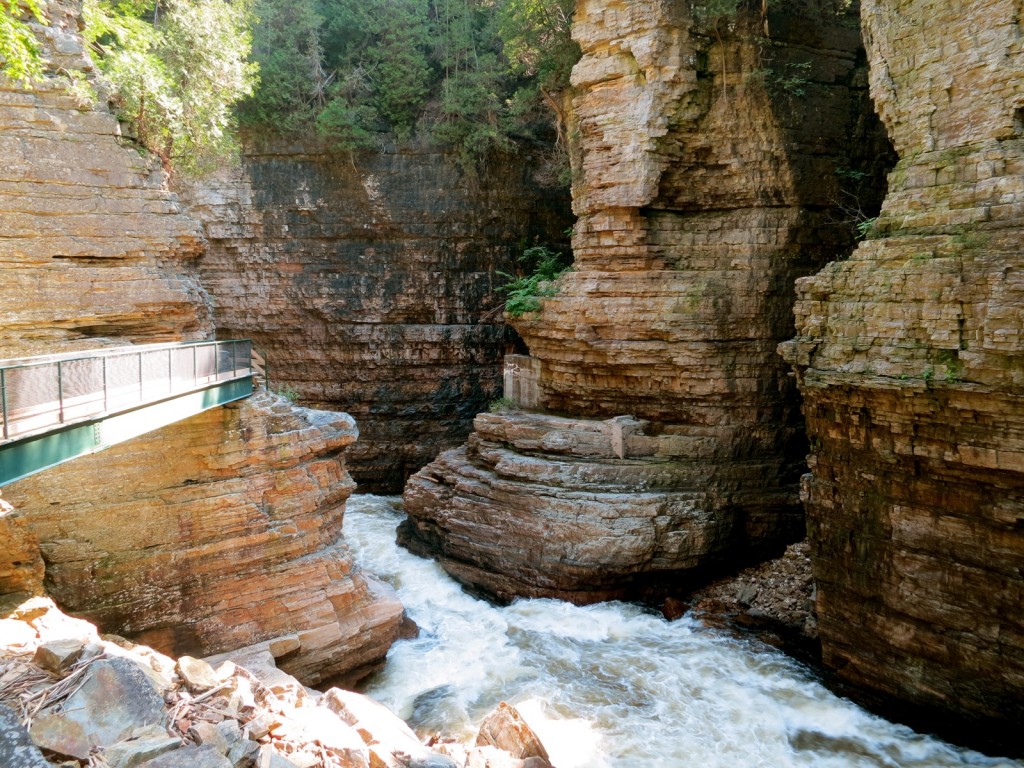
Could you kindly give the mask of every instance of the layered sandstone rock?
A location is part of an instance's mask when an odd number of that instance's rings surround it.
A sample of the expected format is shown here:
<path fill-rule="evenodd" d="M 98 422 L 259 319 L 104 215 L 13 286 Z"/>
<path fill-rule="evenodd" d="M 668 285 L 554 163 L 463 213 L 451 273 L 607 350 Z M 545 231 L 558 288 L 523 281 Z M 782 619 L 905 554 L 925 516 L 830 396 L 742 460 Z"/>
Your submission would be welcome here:
<path fill-rule="evenodd" d="M 106 337 L 118 337 L 121 343 L 208 337 L 212 332 L 211 315 L 193 269 L 203 241 L 197 223 L 183 214 L 176 198 L 165 189 L 165 175 L 159 164 L 132 144 L 120 141 L 117 121 L 104 106 L 69 91 L 70 80 L 58 74 L 27 89 L 0 77 L 0 263 L 0 282 L 5 287 L 0 314 L 0 358 L 97 346 Z M 44 41 L 50 70 L 91 70 L 78 30 L 79 12 L 72 3 L 48 3 L 49 27 L 35 27 Z"/>
<path fill-rule="evenodd" d="M 413 520 L 404 532 L 411 547 L 439 549 L 450 572 L 492 590 L 501 580 L 528 595 L 539 591 L 582 599 L 634 590 L 645 581 L 679 577 L 776 547 L 803 529 L 797 487 L 805 450 L 794 383 L 774 348 L 792 333 L 792 283 L 852 244 L 848 205 L 871 207 L 871 194 L 849 186 L 850 179 L 868 180 L 883 168 L 888 144 L 870 116 L 855 9 L 826 2 L 769 3 L 767 17 L 741 10 L 738 16 L 706 18 L 682 0 L 636 3 L 591 0 L 578 4 L 574 34 L 584 53 L 573 74 L 576 132 L 574 270 L 563 277 L 540 313 L 514 321 L 533 358 L 523 369 L 530 407 L 575 418 L 557 452 L 493 438 L 489 419 L 464 453 L 448 454 L 411 481 L 406 508 Z M 584 448 L 587 433 L 604 430 L 603 421 L 625 415 L 650 423 L 641 432 L 655 449 L 598 460 Z M 525 543 L 522 552 L 499 559 L 490 546 L 473 543 L 493 526 Z M 616 502 L 592 493 L 589 483 L 614 475 Z M 544 533 L 555 516 L 561 536 Z"/>
<path fill-rule="evenodd" d="M 23 518 L 10 504 L 0 498 L 0 582 L 0 614 L 5 614 L 8 608 L 18 604 L 28 598 L 42 593 L 43 589 L 44 566 L 39 550 L 38 542 L 32 534 Z"/>
<path fill-rule="evenodd" d="M 955 716 L 1024 723 L 1024 586 L 1020 566 L 1024 559 L 1024 261 L 1020 248 L 1024 219 L 1024 63 L 1021 59 L 1020 4 L 1011 0 L 942 6 L 920 0 L 875 0 L 863 4 L 873 96 L 901 158 L 874 235 L 852 257 L 798 283 L 797 338 L 782 348 L 798 369 L 812 447 L 811 472 L 804 486 L 818 594 L 817 605 L 825 662 L 846 679 Z"/>
<path fill-rule="evenodd" d="M 68 609 L 95 619 L 105 630 L 141 638 L 165 649 L 204 654 L 265 640 L 287 668 L 310 682 L 367 669 L 382 658 L 397 629 L 402 609 L 391 591 L 356 570 L 340 535 L 345 500 L 354 486 L 344 467 L 343 452 L 357 436 L 350 416 L 302 410 L 266 395 L 213 411 L 5 487 L 5 496 L 18 511 L 0 510 L 0 592 L 14 601 L 43 587 Z M 131 146 L 121 146 L 115 118 L 102 107 L 75 100 L 64 77 L 54 74 L 29 90 L 0 81 L 0 280 L 5 288 L 0 314 L 0 357 L 136 342 L 171 341 L 212 334 L 212 311 L 193 270 L 203 242 L 198 224 L 183 214 L 160 169 Z M 47 3 L 51 26 L 40 30 L 51 70 L 91 67 L 82 50 L 76 4 Z"/>
<path fill-rule="evenodd" d="M 7 486 L 5 496 L 22 511 L 46 561 L 46 590 L 67 610 L 111 631 L 173 654 L 205 655 L 273 639 L 281 667 L 311 683 L 345 674 L 381 660 L 397 633 L 403 608 L 392 591 L 356 570 L 341 534 L 345 501 L 354 487 L 344 468 L 343 451 L 358 435 L 348 415 L 299 409 L 272 395 L 261 394 L 239 404 L 209 411 L 177 424 Z"/>
<path fill-rule="evenodd" d="M 516 258 L 526 244 L 561 241 L 569 223 L 568 196 L 556 187 L 542 187 L 531 177 L 536 161 L 529 155 L 492 169 L 478 180 L 466 178 L 454 163 L 438 152 L 389 150 L 352 157 L 327 154 L 316 147 L 281 144 L 248 150 L 240 169 L 203 182 L 186 192 L 192 210 L 202 218 L 210 246 L 200 265 L 203 282 L 213 296 L 217 326 L 224 334 L 252 338 L 272 357 L 271 382 L 295 389 L 304 404 L 350 412 L 360 424 L 361 439 L 350 453 L 350 467 L 365 491 L 392 491 L 439 452 L 466 439 L 473 416 L 499 395 L 501 356 L 512 347 L 512 337 L 495 310 L 500 300 L 494 289 L 507 281 L 497 271 L 515 272 Z"/>

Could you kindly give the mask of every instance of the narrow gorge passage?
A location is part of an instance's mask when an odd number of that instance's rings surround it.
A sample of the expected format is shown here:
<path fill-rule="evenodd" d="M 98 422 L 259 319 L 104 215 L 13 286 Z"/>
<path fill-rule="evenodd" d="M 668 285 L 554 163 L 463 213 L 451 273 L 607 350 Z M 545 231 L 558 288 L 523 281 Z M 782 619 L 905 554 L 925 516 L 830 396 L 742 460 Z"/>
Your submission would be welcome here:
<path fill-rule="evenodd" d="M 435 734 L 470 739 L 484 716 L 503 699 L 515 705 L 540 735 L 558 768 L 738 768 L 806 766 L 821 768 L 940 768 L 960 766 L 1011 768 L 1024 764 L 961 749 L 876 717 L 829 692 L 804 666 L 755 640 L 739 640 L 687 617 L 672 623 L 638 606 L 618 602 L 579 607 L 553 600 L 522 600 L 501 608 L 469 596 L 436 565 L 394 545 L 394 529 L 403 517 L 398 499 L 360 494 L 348 501 L 344 531 L 359 563 L 394 586 L 420 631 L 418 638 L 398 642 L 390 651 L 386 668 L 370 680 L 365 692 L 386 704 L 425 737 Z"/>

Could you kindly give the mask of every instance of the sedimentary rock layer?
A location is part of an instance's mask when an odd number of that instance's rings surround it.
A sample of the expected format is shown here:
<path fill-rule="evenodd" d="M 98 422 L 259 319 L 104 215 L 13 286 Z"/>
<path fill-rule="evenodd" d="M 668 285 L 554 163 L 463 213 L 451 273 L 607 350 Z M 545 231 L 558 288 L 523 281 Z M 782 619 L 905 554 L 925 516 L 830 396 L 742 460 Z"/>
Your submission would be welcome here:
<path fill-rule="evenodd" d="M 890 0 L 863 3 L 873 96 L 901 158 L 874 233 L 850 258 L 798 283 L 797 337 L 782 349 L 798 370 L 812 447 L 811 470 L 805 485 L 824 660 L 846 679 L 959 718 L 1024 723 L 1024 583 L 1020 567 L 1024 558 L 1024 277 L 1021 239 L 1024 228 L 1024 66 L 1021 60 L 1020 2 L 938 5 L 920 0 Z"/>
<path fill-rule="evenodd" d="M 69 78 L 55 74 L 27 89 L 0 77 L 0 257 L 0 282 L 4 286 L 0 311 L 0 358 L 98 345 L 104 337 L 118 337 L 121 343 L 207 337 L 212 331 L 210 312 L 193 269 L 203 241 L 197 223 L 182 213 L 178 200 L 165 189 L 165 175 L 158 162 L 130 143 L 118 140 L 118 123 L 105 106 L 69 91 Z M 44 39 L 50 70 L 91 70 L 78 30 L 78 11 L 68 4 L 48 3 L 51 26 L 35 28 Z"/>
<path fill-rule="evenodd" d="M 671 438 L 672 450 L 638 472 L 631 491 L 626 471 L 616 492 L 647 499 L 652 508 L 671 508 L 685 497 L 691 523 L 671 515 L 657 523 L 680 543 L 677 559 L 650 555 L 658 545 L 638 546 L 632 565 L 623 558 L 615 567 L 624 588 L 645 572 L 694 570 L 774 546 L 802 530 L 797 485 L 805 453 L 795 383 L 774 348 L 792 333 L 793 282 L 852 246 L 851 203 L 867 209 L 879 202 L 870 182 L 884 170 L 888 149 L 882 130 L 871 118 L 855 9 L 827 3 L 768 3 L 766 17 L 742 8 L 736 16 L 709 17 L 682 0 L 636 3 L 591 0 L 579 3 L 573 32 L 584 53 L 573 73 L 576 161 L 574 169 L 575 269 L 557 281 L 557 295 L 544 299 L 542 311 L 513 321 L 530 350 L 530 407 L 576 418 L 582 431 L 601 430 L 602 421 L 627 414 L 650 423 L 648 434 Z M 569 449 L 570 465 L 524 482 L 503 474 L 511 459 L 496 464 L 471 441 L 467 454 L 447 455 L 411 483 L 409 542 L 442 550 L 447 562 L 480 563 L 490 556 L 468 538 L 447 532 L 451 518 L 508 522 L 499 505 L 482 501 L 500 490 L 506 505 L 519 489 L 526 497 L 514 507 L 542 528 L 534 497 L 558 496 L 587 474 L 592 457 Z M 586 548 L 589 565 L 572 575 L 557 562 L 576 563 L 583 527 L 569 538 L 548 537 L 542 564 L 507 557 L 498 570 L 511 581 L 531 572 L 533 588 L 584 594 L 604 563 L 598 553 L 612 539 L 595 531 Z M 629 513 L 597 513 L 576 501 L 580 521 Z M 643 479 L 652 471 L 671 480 L 651 490 Z M 472 471 L 475 487 L 464 491 L 463 478 Z M 494 583 L 475 571 L 469 581 Z"/>
<path fill-rule="evenodd" d="M 341 535 L 344 503 L 354 487 L 344 468 L 343 451 L 358 435 L 348 415 L 297 408 L 274 396 L 263 394 L 238 404 L 210 411 L 145 436 L 9 485 L 4 495 L 19 510 L 39 543 L 46 566 L 45 590 L 67 610 L 97 624 L 103 631 L 117 633 L 175 654 L 205 655 L 280 637 L 281 666 L 311 684 L 381 660 L 398 630 L 403 608 L 391 591 L 357 571 Z"/>
<path fill-rule="evenodd" d="M 445 449 L 458 444 L 468 435 L 472 418 L 499 394 L 501 356 L 512 347 L 512 337 L 495 309 L 502 301 L 495 288 L 507 282 L 497 271 L 516 272 L 516 259 L 526 245 L 561 242 L 570 223 L 567 194 L 534 182 L 535 157 L 527 155 L 489 169 L 476 180 L 468 177 L 440 152 L 390 150 L 350 157 L 283 143 L 248 150 L 240 169 L 187 190 L 191 208 L 203 220 L 210 246 L 200 265 L 204 285 L 212 293 L 218 328 L 226 335 L 251 337 L 273 357 L 272 383 L 296 389 L 303 403 L 350 412 L 360 424 L 361 438 L 350 454 L 350 468 L 364 490 L 396 491 L 407 476 Z"/>
<path fill-rule="evenodd" d="M 622 417 L 601 422 L 516 412 L 478 415 L 468 445 L 445 453 L 409 480 L 403 501 L 408 518 L 399 531 L 399 540 L 415 551 L 438 555 L 442 566 L 456 578 L 505 601 L 520 596 L 561 598 L 578 603 L 643 598 L 672 584 L 675 590 L 699 577 L 706 577 L 739 552 L 751 552 L 787 536 L 799 521 L 777 515 L 777 507 L 788 499 L 789 490 L 776 484 L 772 495 L 766 484 L 752 493 L 705 453 L 716 441 L 670 431 L 652 435 L 650 423 Z M 773 465 L 755 468 L 769 477 L 779 468 Z"/>
<path fill-rule="evenodd" d="M 306 411 L 264 395 L 239 405 L 221 408 L 5 487 L 5 496 L 18 511 L 0 510 L 0 591 L 16 599 L 44 588 L 68 609 L 95 619 L 105 630 L 144 639 L 166 649 L 201 653 L 269 641 L 284 666 L 310 683 L 363 669 L 382 658 L 397 628 L 402 608 L 390 591 L 355 569 L 340 536 L 344 502 L 354 486 L 341 456 L 357 435 L 350 417 Z M 0 357 L 65 351 L 77 348 L 213 336 L 212 311 L 193 268 L 203 243 L 199 224 L 183 214 L 159 166 L 119 140 L 117 120 L 103 107 L 74 97 L 59 69 L 90 69 L 79 34 L 79 4 L 46 3 L 52 25 L 38 30 L 52 75 L 28 89 L 0 81 L 0 327 Z"/>

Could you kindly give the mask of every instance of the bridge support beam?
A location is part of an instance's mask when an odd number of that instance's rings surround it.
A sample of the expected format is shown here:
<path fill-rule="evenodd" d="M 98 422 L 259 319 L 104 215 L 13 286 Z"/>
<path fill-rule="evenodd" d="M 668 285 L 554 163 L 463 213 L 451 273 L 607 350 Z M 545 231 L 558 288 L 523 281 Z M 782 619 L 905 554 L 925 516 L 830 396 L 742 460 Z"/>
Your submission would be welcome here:
<path fill-rule="evenodd" d="M 78 457 L 99 451 L 145 433 L 185 419 L 202 412 L 249 396 L 253 390 L 253 378 L 249 376 L 228 381 L 199 390 L 152 403 L 130 410 L 84 422 L 38 436 L 0 445 L 0 486 L 4 485 Z"/>

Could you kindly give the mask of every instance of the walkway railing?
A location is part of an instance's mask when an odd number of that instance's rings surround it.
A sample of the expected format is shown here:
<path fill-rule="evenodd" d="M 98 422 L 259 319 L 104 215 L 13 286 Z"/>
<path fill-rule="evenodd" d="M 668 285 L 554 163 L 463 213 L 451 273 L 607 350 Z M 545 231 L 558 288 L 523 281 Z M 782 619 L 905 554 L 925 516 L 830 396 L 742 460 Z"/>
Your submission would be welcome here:
<path fill-rule="evenodd" d="M 83 353 L 0 361 L 0 444 L 24 439 L 72 424 L 95 419 L 235 379 L 253 376 L 252 345 L 249 340 L 224 341 L 147 345 L 93 350 Z"/>

